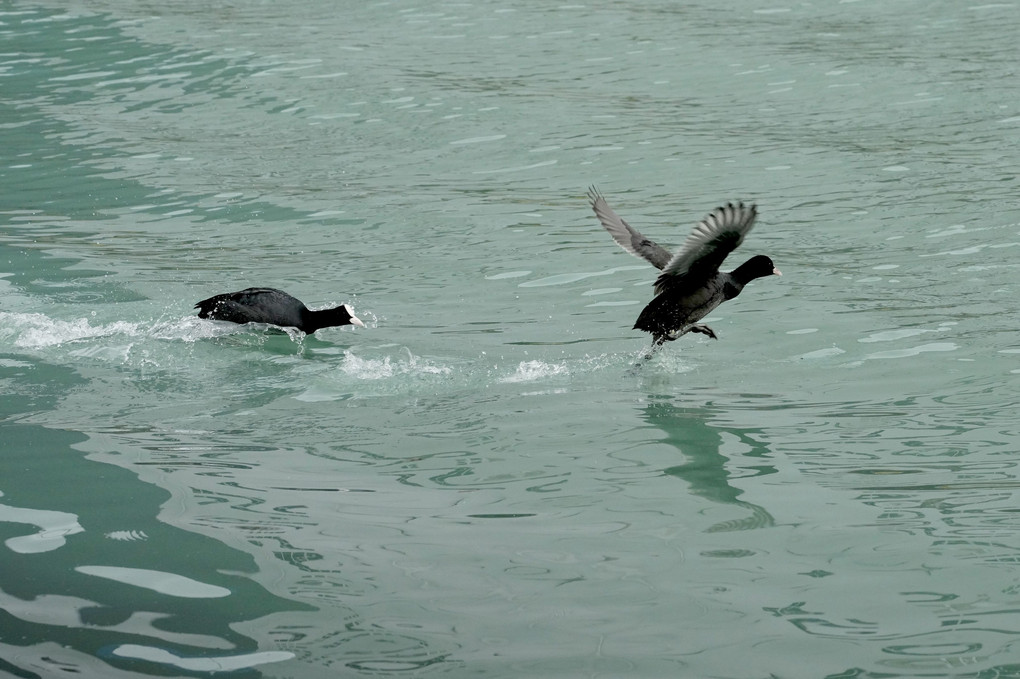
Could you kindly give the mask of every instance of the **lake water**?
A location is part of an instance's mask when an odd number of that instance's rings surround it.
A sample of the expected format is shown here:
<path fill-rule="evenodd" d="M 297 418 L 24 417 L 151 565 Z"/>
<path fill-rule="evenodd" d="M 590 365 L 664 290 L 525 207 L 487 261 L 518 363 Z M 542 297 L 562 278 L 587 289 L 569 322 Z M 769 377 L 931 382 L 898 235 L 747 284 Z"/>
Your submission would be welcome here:
<path fill-rule="evenodd" d="M 1020 91 L 1017 5 L 945 1 L 543 3 L 537 1 L 232 3 L 14 0 L 0 7 L 0 675 L 15 677 L 237 676 L 242 677 L 1020 677 L 1020 185 Z M 686 335 L 634 370 L 650 339 L 630 326 L 651 296 L 655 270 L 619 249 L 598 224 L 584 196 L 593 183 L 632 225 L 672 248 L 709 209 L 732 199 L 758 203 L 760 220 L 729 267 L 756 253 L 769 253 L 785 276 L 758 280 L 709 318 L 720 340 Z M 282 287 L 315 308 L 347 302 L 369 326 L 298 335 L 196 319 L 195 301 L 252 285 Z"/>

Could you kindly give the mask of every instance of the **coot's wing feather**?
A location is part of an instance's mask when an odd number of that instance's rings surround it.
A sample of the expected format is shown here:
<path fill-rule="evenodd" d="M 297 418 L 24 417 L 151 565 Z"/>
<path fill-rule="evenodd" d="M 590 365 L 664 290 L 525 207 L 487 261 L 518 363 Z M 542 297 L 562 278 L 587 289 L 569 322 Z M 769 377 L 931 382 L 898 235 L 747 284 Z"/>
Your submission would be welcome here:
<path fill-rule="evenodd" d="M 198 302 L 194 308 L 198 308 L 211 305 L 224 300 L 230 300 L 242 304 L 251 304 L 260 298 L 265 299 L 286 299 L 298 301 L 289 294 L 275 288 L 259 287 L 251 287 L 240 291 L 229 293 L 223 293 Z"/>
<path fill-rule="evenodd" d="M 206 317 L 217 320 L 226 321 L 242 324 L 247 323 L 276 323 L 277 321 L 258 307 L 242 303 L 235 299 L 227 297 L 216 301 L 212 309 L 208 312 Z"/>
<path fill-rule="evenodd" d="M 683 245 L 664 267 L 655 284 L 655 293 L 659 294 L 682 277 L 685 285 L 698 286 L 716 274 L 728 254 L 738 247 L 754 225 L 757 214 L 756 205 L 746 206 L 742 203 L 729 203 L 725 206 L 717 208 L 697 224 Z"/>
<path fill-rule="evenodd" d="M 195 307 L 200 309 L 199 317 L 238 323 L 265 323 L 286 326 L 298 326 L 301 321 L 301 310 L 305 308 L 301 302 L 289 294 L 274 288 L 248 288 L 237 292 L 221 294 L 199 302 Z"/>
<path fill-rule="evenodd" d="M 603 226 L 623 249 L 650 262 L 658 269 L 663 269 L 670 261 L 672 256 L 669 251 L 648 239 L 618 216 L 594 186 L 589 189 L 589 196 L 593 210 Z"/>

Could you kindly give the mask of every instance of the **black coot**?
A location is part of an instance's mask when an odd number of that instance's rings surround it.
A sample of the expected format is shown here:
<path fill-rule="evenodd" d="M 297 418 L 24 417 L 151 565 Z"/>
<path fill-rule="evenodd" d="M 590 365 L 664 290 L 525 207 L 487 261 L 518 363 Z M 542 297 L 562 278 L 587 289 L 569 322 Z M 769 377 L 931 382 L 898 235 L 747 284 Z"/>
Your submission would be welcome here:
<path fill-rule="evenodd" d="M 338 307 L 316 311 L 309 310 L 300 300 L 280 290 L 271 288 L 248 288 L 237 292 L 221 294 L 198 302 L 195 306 L 199 311 L 199 317 L 242 324 L 249 323 L 263 323 L 286 327 L 292 327 L 309 334 L 323 328 L 352 324 L 365 327 L 364 323 L 352 314 L 349 306 L 345 304 Z"/>
<path fill-rule="evenodd" d="M 739 203 L 717 208 L 697 224 L 681 248 L 674 254 L 645 237 L 616 214 L 593 186 L 589 192 L 592 208 L 603 226 L 623 249 L 645 259 L 662 271 L 655 283 L 656 296 L 641 312 L 633 328 L 652 333 L 654 347 L 676 339 L 691 331 L 717 338 L 711 327 L 696 324 L 723 302 L 736 297 L 748 282 L 760 277 L 781 274 L 768 256 L 756 255 L 731 272 L 720 272 L 719 268 L 729 253 L 739 246 L 754 224 L 757 214 L 756 206 Z"/>

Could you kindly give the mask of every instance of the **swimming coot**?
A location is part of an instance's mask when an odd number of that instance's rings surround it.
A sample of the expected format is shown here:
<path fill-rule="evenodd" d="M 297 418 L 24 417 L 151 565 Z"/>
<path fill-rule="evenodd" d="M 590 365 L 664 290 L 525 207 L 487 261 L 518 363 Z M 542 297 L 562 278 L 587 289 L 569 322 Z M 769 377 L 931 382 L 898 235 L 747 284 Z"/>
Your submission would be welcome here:
<path fill-rule="evenodd" d="M 655 283 L 655 297 L 641 312 L 633 328 L 652 333 L 654 347 L 676 339 L 689 332 L 697 332 L 718 339 L 710 327 L 696 323 L 723 302 L 736 297 L 748 282 L 760 277 L 781 274 L 768 256 L 760 255 L 754 256 L 729 273 L 717 270 L 729 253 L 739 246 L 754 224 L 757 214 L 756 206 L 739 203 L 717 208 L 697 224 L 681 248 L 674 254 L 646 238 L 616 214 L 593 186 L 589 192 L 592 208 L 603 226 L 623 249 L 645 259 L 662 271 Z"/>
<path fill-rule="evenodd" d="M 263 323 L 286 327 L 292 327 L 309 334 L 323 328 L 352 324 L 365 327 L 364 323 L 353 315 L 349 306 L 345 304 L 338 307 L 316 311 L 309 310 L 300 300 L 280 290 L 271 288 L 248 288 L 237 292 L 221 294 L 198 302 L 195 306 L 199 311 L 199 317 L 242 324 L 249 323 Z"/>

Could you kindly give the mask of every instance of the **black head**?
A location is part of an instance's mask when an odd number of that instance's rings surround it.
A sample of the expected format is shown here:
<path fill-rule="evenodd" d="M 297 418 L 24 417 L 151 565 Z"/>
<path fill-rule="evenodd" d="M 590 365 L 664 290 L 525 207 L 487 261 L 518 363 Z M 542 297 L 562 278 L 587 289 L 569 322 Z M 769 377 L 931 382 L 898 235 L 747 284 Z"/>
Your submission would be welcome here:
<path fill-rule="evenodd" d="M 354 316 L 350 308 L 346 303 L 338 307 L 310 312 L 313 320 L 307 325 L 315 327 L 311 332 L 323 328 L 347 325 L 356 325 L 361 327 L 365 327 L 365 323 L 355 316 Z"/>
<path fill-rule="evenodd" d="M 768 256 L 762 255 L 757 255 L 744 262 L 742 265 L 732 272 L 733 276 L 740 279 L 745 283 L 758 278 L 773 275 L 782 275 Z"/>

